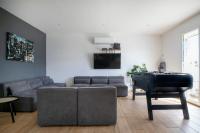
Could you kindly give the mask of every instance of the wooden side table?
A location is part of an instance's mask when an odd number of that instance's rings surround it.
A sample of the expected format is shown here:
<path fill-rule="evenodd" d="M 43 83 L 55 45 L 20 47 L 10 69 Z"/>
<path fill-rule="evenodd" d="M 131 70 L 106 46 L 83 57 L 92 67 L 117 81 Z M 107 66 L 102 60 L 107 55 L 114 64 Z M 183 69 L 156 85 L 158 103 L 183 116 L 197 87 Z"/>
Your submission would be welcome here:
<path fill-rule="evenodd" d="M 9 104 L 10 111 L 13 124 L 15 122 L 14 115 L 16 115 L 16 113 L 13 103 L 15 101 L 19 99 L 16 97 L 1 97 L 0 100 L 0 104 L 6 103 Z"/>

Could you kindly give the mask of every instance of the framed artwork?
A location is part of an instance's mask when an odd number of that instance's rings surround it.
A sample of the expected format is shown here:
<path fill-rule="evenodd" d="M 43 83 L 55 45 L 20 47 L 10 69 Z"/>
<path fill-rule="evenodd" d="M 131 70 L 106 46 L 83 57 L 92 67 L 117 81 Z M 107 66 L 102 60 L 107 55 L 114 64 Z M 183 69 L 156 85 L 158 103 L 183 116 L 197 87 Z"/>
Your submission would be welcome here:
<path fill-rule="evenodd" d="M 6 56 L 7 61 L 8 60 L 18 61 L 25 62 L 32 62 L 33 64 L 34 60 L 34 49 L 33 42 L 26 39 L 22 37 L 18 36 L 15 34 L 8 32 L 7 33 Z"/>

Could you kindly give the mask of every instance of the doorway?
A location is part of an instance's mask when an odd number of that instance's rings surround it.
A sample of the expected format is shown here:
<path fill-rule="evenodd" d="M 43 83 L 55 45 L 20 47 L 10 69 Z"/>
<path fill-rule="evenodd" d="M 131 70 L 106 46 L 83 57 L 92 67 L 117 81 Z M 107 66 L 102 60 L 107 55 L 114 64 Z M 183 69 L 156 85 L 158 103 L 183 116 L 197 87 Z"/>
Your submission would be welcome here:
<path fill-rule="evenodd" d="M 182 57 L 182 72 L 186 73 L 190 73 L 193 77 L 193 87 L 191 90 L 187 91 L 186 95 L 189 102 L 200 105 L 200 81 L 199 60 L 199 54 L 200 56 L 199 47 L 199 42 L 200 44 L 199 35 L 199 29 L 196 29 L 194 30 L 184 34 L 183 36 L 183 40 Z"/>

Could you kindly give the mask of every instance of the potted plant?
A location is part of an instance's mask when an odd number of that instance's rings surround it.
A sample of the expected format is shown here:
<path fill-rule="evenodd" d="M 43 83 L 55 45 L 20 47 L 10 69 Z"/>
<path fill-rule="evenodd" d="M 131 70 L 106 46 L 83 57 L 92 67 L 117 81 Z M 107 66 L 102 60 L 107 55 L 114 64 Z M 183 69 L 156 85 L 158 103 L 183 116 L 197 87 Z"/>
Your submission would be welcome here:
<path fill-rule="evenodd" d="M 129 72 L 128 70 L 127 75 L 130 79 L 131 86 L 133 86 L 134 83 L 132 82 L 132 78 L 134 75 L 138 75 L 142 74 L 146 72 L 148 72 L 145 64 L 140 65 L 142 66 L 138 65 L 133 65 L 133 67 Z M 137 88 L 133 89 L 133 98 L 135 96 L 136 90 L 136 89 Z M 145 92 L 144 91 L 140 89 L 140 90 L 137 91 L 137 92 L 141 93 Z"/>
<path fill-rule="evenodd" d="M 127 72 L 127 76 L 136 75 L 146 72 L 147 72 L 147 69 L 145 64 L 140 65 L 142 66 L 138 65 L 133 65 L 133 68 L 129 71 Z"/>

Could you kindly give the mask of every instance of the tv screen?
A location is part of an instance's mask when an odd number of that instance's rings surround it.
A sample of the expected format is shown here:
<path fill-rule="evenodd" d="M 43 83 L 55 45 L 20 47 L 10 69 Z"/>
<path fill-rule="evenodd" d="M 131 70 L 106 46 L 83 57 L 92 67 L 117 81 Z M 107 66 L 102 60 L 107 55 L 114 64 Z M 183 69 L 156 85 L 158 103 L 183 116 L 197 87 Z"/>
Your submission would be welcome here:
<path fill-rule="evenodd" d="M 118 54 L 107 54 L 101 53 L 103 54 L 94 54 L 94 69 L 120 69 L 121 67 L 121 54 L 117 53 Z"/>

